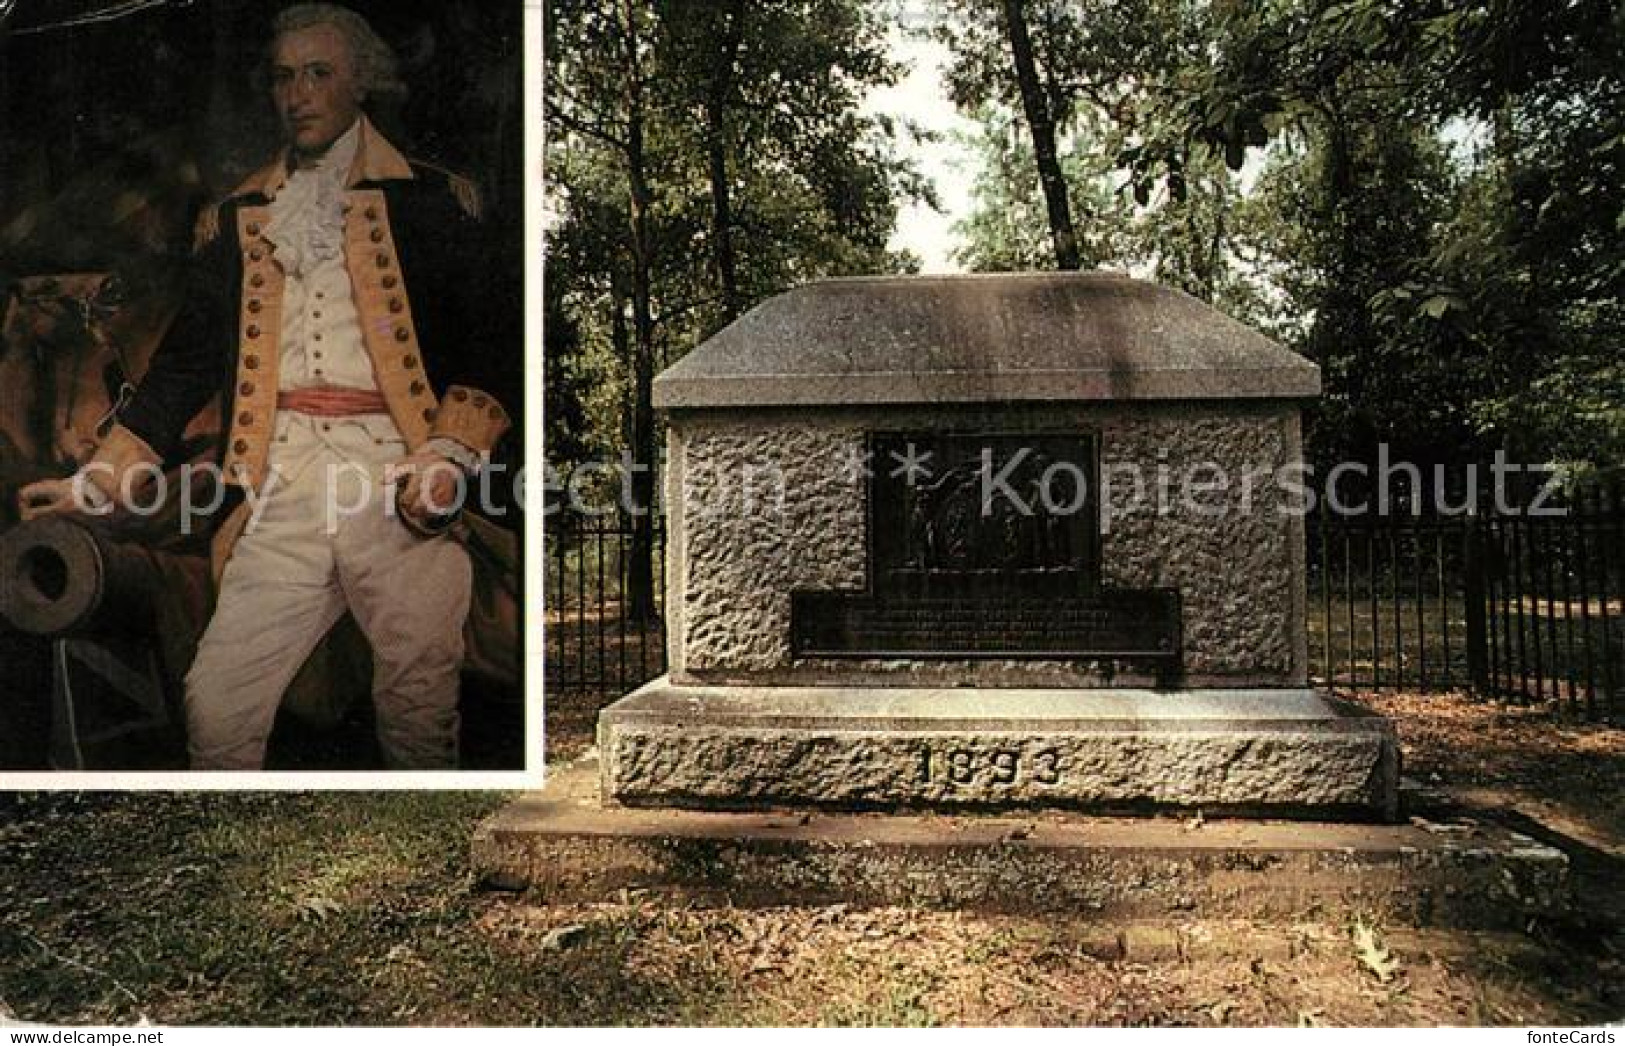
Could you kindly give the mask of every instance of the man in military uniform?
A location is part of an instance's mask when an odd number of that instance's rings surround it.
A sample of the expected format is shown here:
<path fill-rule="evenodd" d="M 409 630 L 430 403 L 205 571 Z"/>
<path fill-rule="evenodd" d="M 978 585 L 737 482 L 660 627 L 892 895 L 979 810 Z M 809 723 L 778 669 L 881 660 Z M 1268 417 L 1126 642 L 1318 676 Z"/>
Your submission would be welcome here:
<path fill-rule="evenodd" d="M 374 700 L 381 750 L 392 769 L 450 769 L 457 765 L 458 679 L 471 570 L 465 549 L 440 533 L 467 475 L 480 467 L 511 422 L 496 394 L 519 390 L 517 347 L 503 342 L 492 320 L 502 309 L 476 299 L 486 289 L 476 199 L 470 184 L 406 159 L 371 123 L 362 108 L 367 97 L 400 89 L 392 53 L 358 14 L 330 4 L 304 4 L 279 14 L 270 51 L 271 94 L 284 135 L 285 150 L 200 220 L 194 289 L 142 383 L 92 460 L 72 479 L 35 484 L 21 493 L 25 516 L 95 506 L 130 495 L 131 478 L 171 455 L 188 420 L 220 391 L 227 428 L 221 469 L 235 502 L 213 538 L 218 600 L 185 683 L 189 752 L 195 769 L 259 769 L 280 698 L 299 666 L 347 607 L 374 648 Z"/>

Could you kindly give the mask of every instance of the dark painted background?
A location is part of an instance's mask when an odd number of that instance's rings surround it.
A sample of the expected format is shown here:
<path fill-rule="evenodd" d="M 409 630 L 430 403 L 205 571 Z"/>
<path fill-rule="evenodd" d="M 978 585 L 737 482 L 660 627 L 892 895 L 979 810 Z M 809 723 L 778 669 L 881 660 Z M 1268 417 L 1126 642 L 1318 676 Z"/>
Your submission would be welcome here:
<path fill-rule="evenodd" d="M 0 274 L 123 266 L 139 257 L 186 251 L 197 206 L 223 196 L 273 151 L 277 142 L 269 103 L 258 76 L 271 19 L 286 4 L 252 0 L 169 0 L 105 22 L 55 28 L 51 25 L 130 5 L 127 0 L 16 0 L 0 23 Z M 357 0 L 352 4 L 396 50 L 410 95 L 399 107 L 372 114 L 385 132 L 413 158 L 438 163 L 476 178 L 491 207 L 494 248 L 510 254 L 519 270 L 522 204 L 521 5 L 515 0 Z"/>

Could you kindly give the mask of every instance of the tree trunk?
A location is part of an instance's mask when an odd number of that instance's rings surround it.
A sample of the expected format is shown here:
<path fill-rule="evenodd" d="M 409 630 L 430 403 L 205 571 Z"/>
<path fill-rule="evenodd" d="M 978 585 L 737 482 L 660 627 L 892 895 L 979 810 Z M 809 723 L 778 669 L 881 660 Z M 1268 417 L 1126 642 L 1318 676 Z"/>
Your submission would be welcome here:
<path fill-rule="evenodd" d="M 1022 0 L 1004 0 L 1006 28 L 1013 55 L 1018 88 L 1033 141 L 1040 183 L 1043 191 L 1058 269 L 1077 270 L 1081 265 L 1076 235 L 1071 217 L 1066 184 L 1058 160 L 1054 118 L 1039 81 Z"/>
<path fill-rule="evenodd" d="M 734 81 L 734 66 L 743 36 L 746 10 L 744 0 L 731 0 L 718 11 L 722 26 L 719 50 L 714 62 L 705 105 L 706 144 L 712 207 L 712 235 L 713 257 L 722 305 L 722 324 L 726 325 L 739 315 L 742 305 L 738 284 L 732 232 L 731 204 L 727 165 L 727 108 Z"/>
<path fill-rule="evenodd" d="M 651 397 L 655 354 L 652 309 L 652 245 L 648 219 L 653 196 L 647 178 L 644 138 L 643 86 L 637 29 L 638 0 L 624 0 L 626 77 L 628 216 L 632 258 L 631 299 L 633 318 L 632 368 L 633 396 L 629 442 L 633 470 L 629 485 L 631 503 L 624 508 L 631 515 L 632 531 L 624 597 L 627 616 L 634 622 L 650 622 L 657 617 L 654 588 L 653 495 L 658 448 Z"/>

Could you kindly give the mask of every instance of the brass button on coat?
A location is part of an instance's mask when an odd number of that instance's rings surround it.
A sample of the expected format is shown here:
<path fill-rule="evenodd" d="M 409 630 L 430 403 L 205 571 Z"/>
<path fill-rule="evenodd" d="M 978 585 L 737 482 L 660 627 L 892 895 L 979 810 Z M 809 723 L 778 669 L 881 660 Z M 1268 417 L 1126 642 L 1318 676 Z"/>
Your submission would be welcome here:
<path fill-rule="evenodd" d="M 257 356 L 253 355 L 247 355 L 243 361 L 244 367 L 249 370 L 254 370 L 258 368 L 259 364 L 259 360 Z"/>
<path fill-rule="evenodd" d="M 253 413 L 245 411 L 239 414 L 238 419 L 239 424 L 243 426 L 249 426 L 253 424 Z"/>
<path fill-rule="evenodd" d="M 403 343 L 409 341 L 411 337 L 410 332 L 406 327 L 398 327 L 395 332 L 396 340 Z"/>
<path fill-rule="evenodd" d="M 233 447 L 234 452 L 239 455 L 245 454 L 248 449 L 248 444 L 246 440 L 239 439 L 234 442 Z"/>

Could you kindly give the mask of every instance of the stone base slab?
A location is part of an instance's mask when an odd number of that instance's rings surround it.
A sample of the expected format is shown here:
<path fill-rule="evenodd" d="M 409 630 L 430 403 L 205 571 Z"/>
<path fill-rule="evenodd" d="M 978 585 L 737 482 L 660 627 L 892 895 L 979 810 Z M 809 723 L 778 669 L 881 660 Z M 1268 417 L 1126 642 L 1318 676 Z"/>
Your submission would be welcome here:
<path fill-rule="evenodd" d="M 1039 810 L 1019 816 L 961 813 L 730 812 L 632 808 L 601 803 L 595 758 L 549 772 L 544 791 L 523 796 L 484 821 L 473 838 L 473 864 L 487 885 L 528 891 L 541 903 L 593 902 L 640 890 L 681 901 L 767 906 L 793 904 L 912 905 L 1002 912 L 1087 911 L 1106 919 L 1378 920 L 1390 924 L 1523 930 L 1531 917 L 1559 917 L 1573 911 L 1569 861 L 1562 852 L 1480 820 L 1418 819 L 1405 825 L 1103 817 Z"/>
<path fill-rule="evenodd" d="M 598 725 L 603 795 L 609 801 L 629 805 L 740 809 L 774 806 L 831 806 L 852 809 L 943 808 L 1069 808 L 1102 812 L 1198 811 L 1220 814 L 1393 821 L 1398 818 L 1400 756 L 1392 723 L 1308 689 L 1183 691 L 1048 689 L 686 686 L 661 677 L 602 711 Z"/>

